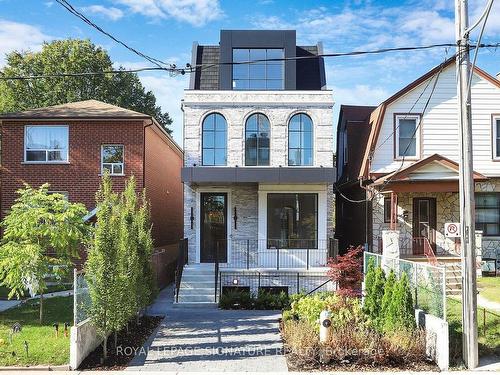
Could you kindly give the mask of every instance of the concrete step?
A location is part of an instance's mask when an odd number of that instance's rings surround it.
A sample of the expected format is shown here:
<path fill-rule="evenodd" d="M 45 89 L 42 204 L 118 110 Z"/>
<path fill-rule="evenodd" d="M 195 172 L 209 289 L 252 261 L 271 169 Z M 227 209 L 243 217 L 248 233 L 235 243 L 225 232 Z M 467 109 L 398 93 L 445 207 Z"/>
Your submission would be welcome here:
<path fill-rule="evenodd" d="M 217 303 L 209 302 L 183 302 L 175 303 L 174 301 L 173 307 L 176 308 L 194 308 L 198 309 L 201 308 L 206 308 L 215 309 L 219 306 L 218 305 Z"/>
<path fill-rule="evenodd" d="M 204 295 L 213 295 L 215 291 L 213 286 L 211 287 L 190 288 L 181 288 L 180 292 L 180 296 Z"/>
<path fill-rule="evenodd" d="M 183 295 L 181 291 L 178 301 L 180 303 L 194 303 L 198 302 L 198 303 L 202 302 L 209 303 L 214 303 L 214 294 L 205 294 L 207 295 L 202 294 L 192 295 Z"/>

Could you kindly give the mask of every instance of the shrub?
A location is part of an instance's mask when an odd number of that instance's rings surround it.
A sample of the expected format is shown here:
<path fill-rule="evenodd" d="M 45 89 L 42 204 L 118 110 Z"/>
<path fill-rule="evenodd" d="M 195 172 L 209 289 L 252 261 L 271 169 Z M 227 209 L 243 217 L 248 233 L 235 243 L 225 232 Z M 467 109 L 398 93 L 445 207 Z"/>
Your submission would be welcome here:
<path fill-rule="evenodd" d="M 321 311 L 326 310 L 332 311 L 335 305 L 339 303 L 340 299 L 338 296 L 333 293 L 324 292 L 326 293 L 317 293 L 300 299 L 291 303 L 291 311 L 299 319 L 307 322 L 313 326 L 316 326 L 320 315 Z"/>
<path fill-rule="evenodd" d="M 374 326 L 374 327 L 378 326 L 380 321 L 384 317 L 381 314 L 381 309 L 382 301 L 384 293 L 384 288 L 386 281 L 384 272 L 381 267 L 377 267 L 374 272 L 373 283 L 370 288 L 369 292 L 366 296 L 364 301 L 364 305 L 363 309 L 369 320 Z"/>
<path fill-rule="evenodd" d="M 253 309 L 253 299 L 251 295 L 249 290 L 229 290 L 222 293 L 220 297 L 219 303 L 219 307 L 223 309 Z"/>
<path fill-rule="evenodd" d="M 283 291 L 278 294 L 274 294 L 264 291 L 260 291 L 255 301 L 255 308 L 263 310 L 282 310 L 290 307 L 289 299 L 287 294 Z"/>
<path fill-rule="evenodd" d="M 328 274 L 332 281 L 336 282 L 337 286 L 337 295 L 344 297 L 355 297 L 361 295 L 361 282 L 363 278 L 362 269 L 362 259 L 361 255 L 364 249 L 360 246 L 355 248 L 351 246 L 348 250 L 346 254 L 330 260 L 328 264 L 329 267 Z"/>
<path fill-rule="evenodd" d="M 393 289 L 391 302 L 388 308 L 388 313 L 385 319 L 384 328 L 386 332 L 400 330 L 410 331 L 414 330 L 416 326 L 413 300 L 407 274 L 403 273 L 399 280 L 395 284 Z"/>
<path fill-rule="evenodd" d="M 318 359 L 320 346 L 318 333 L 307 321 L 288 320 L 283 322 L 282 332 L 285 343 L 284 348 L 293 358 L 294 363 L 300 366 L 304 366 L 308 367 L 316 364 Z"/>
<path fill-rule="evenodd" d="M 384 286 L 384 293 L 382 298 L 380 315 L 385 318 L 379 320 L 378 324 L 376 328 L 381 331 L 385 330 L 384 326 L 387 321 L 386 317 L 388 316 L 393 296 L 393 292 L 396 281 L 396 277 L 394 272 L 395 271 L 391 270 L 387 279 Z"/>

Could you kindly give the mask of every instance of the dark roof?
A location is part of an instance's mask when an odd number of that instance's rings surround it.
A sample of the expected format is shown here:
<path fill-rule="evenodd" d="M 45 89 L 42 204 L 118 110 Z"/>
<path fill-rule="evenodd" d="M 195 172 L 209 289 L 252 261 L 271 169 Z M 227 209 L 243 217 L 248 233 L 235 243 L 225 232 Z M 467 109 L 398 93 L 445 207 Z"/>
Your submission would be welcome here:
<path fill-rule="evenodd" d="M 196 56 L 196 65 L 202 64 L 209 67 L 201 69 L 197 68 L 195 73 L 193 90 L 219 90 L 219 46 L 197 45 Z M 318 58 L 297 60 L 296 65 L 296 90 L 321 90 L 324 83 L 324 68 L 323 60 Z M 312 46 L 296 46 L 296 57 L 312 56 L 316 56 L 320 53 L 318 45 Z"/>
<path fill-rule="evenodd" d="M 340 129 L 344 129 L 347 133 L 348 161 L 343 170 L 342 176 L 339 176 L 338 182 L 342 183 L 349 181 L 354 181 L 358 179 L 358 172 L 362 162 L 367 141 L 371 130 L 370 119 L 370 115 L 377 108 L 373 106 L 341 105 L 337 133 L 340 134 Z M 337 147 L 337 155 L 339 155 L 339 151 Z M 340 143 L 337 138 L 337 145 Z"/>
<path fill-rule="evenodd" d="M 63 118 L 123 118 L 146 119 L 151 118 L 151 116 L 96 100 L 86 100 L 45 107 L 16 112 L 0 114 L 0 119 L 31 119 L 38 118 L 42 119 Z"/>

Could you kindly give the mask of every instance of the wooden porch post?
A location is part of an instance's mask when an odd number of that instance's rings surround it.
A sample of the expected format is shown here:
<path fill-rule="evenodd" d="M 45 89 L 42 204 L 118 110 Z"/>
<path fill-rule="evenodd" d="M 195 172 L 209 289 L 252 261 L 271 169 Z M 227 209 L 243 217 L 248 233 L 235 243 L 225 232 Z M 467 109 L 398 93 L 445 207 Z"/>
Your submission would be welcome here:
<path fill-rule="evenodd" d="M 390 229 L 392 230 L 396 230 L 397 228 L 397 195 L 395 192 L 391 192 L 391 206 L 390 225 Z"/>

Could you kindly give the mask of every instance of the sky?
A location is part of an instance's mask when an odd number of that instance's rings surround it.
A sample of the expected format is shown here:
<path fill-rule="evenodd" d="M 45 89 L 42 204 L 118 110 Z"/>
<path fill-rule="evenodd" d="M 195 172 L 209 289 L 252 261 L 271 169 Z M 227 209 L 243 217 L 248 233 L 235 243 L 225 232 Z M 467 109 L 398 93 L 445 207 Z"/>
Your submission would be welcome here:
<path fill-rule="evenodd" d="M 68 0 L 71 4 L 104 29 L 138 50 L 156 58 L 182 66 L 190 62 L 192 41 L 202 44 L 218 44 L 220 29 L 296 29 L 298 44 L 316 44 L 319 40 L 323 43 L 325 53 L 329 53 L 454 42 L 454 0 L 402 0 L 398 1 L 354 0 L 307 1 L 302 0 Z M 327 87 L 332 90 L 335 107 L 332 123 L 336 126 L 340 104 L 376 105 L 454 53 L 452 49 L 439 48 L 434 50 L 390 53 L 368 56 L 326 58 Z M 86 38 L 106 49 L 117 67 L 133 68 L 152 66 L 147 62 L 85 24 L 53 0 L 0 0 L 0 67 L 5 64 L 5 54 L 14 50 L 40 50 L 44 41 L 68 38 Z M 180 107 L 183 91 L 189 84 L 189 76 L 171 76 L 165 72 L 147 72 L 139 74 L 143 85 L 154 93 L 163 110 L 169 112 L 174 121 L 172 125 L 174 139 L 182 145 L 182 113 Z M 493 5 L 483 38 L 484 43 L 500 43 L 500 0 Z M 500 51 L 491 48 L 480 50 L 477 65 L 495 76 L 500 70 Z M 478 18 L 487 0 L 469 0 L 471 23 Z M 470 36 L 473 41 L 477 39 L 477 31 Z"/>

